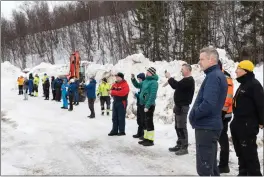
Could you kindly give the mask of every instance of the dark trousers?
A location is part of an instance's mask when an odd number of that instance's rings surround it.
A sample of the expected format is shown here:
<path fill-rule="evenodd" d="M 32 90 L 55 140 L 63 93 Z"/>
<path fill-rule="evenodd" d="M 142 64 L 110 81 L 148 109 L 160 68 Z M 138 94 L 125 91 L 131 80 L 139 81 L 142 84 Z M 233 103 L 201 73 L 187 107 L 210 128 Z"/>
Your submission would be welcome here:
<path fill-rule="evenodd" d="M 187 122 L 187 117 L 189 109 L 189 106 L 179 106 L 175 105 L 174 109 L 175 117 L 175 128 L 178 139 L 176 142 L 176 144 L 182 148 L 187 149 L 188 147 L 188 139 Z"/>
<path fill-rule="evenodd" d="M 69 110 L 73 110 L 73 104 L 74 98 L 74 94 L 69 94 Z"/>
<path fill-rule="evenodd" d="M 118 131 L 121 133 L 125 132 L 125 119 L 127 103 L 127 100 L 123 100 L 125 101 L 114 101 L 113 104 L 112 112 L 113 110 L 112 119 L 113 124 L 112 131 L 110 132 L 117 133 L 118 133 Z"/>
<path fill-rule="evenodd" d="M 155 108 L 155 106 L 153 105 L 149 108 L 148 112 L 145 113 L 146 117 L 145 118 L 145 126 L 147 131 L 154 131 L 154 124 L 153 119 Z"/>
<path fill-rule="evenodd" d="M 44 93 L 45 99 L 49 99 L 49 89 L 44 89 Z"/>
<path fill-rule="evenodd" d="M 55 100 L 56 98 L 56 90 L 54 89 L 53 88 L 52 93 L 53 97 L 52 100 Z"/>
<path fill-rule="evenodd" d="M 262 176 L 260 169 L 260 164 L 258 156 L 256 140 L 257 140 L 257 135 L 259 131 L 259 128 L 257 124 L 254 127 L 251 122 L 244 122 L 242 123 L 239 119 L 239 122 L 234 120 L 230 123 L 230 127 L 232 138 L 233 143 L 236 154 L 238 158 L 239 171 L 239 175 L 244 176 Z"/>
<path fill-rule="evenodd" d="M 143 136 L 144 134 L 144 130 L 146 129 L 145 126 L 145 118 L 144 105 L 138 105 L 137 108 L 137 119 L 138 129 L 137 133 L 139 136 Z"/>
<path fill-rule="evenodd" d="M 217 145 L 221 131 L 222 130 L 211 130 L 199 129 L 195 129 L 196 149 L 196 164 L 197 172 L 199 176 L 220 176 L 219 170 L 217 164 Z"/>
<path fill-rule="evenodd" d="M 74 94 L 74 102 L 75 104 L 79 104 L 79 91 L 77 90 Z"/>
<path fill-rule="evenodd" d="M 220 150 L 220 158 L 219 167 L 224 168 L 224 167 L 228 167 L 229 161 L 229 143 L 227 131 L 228 131 L 228 123 L 230 119 L 223 119 L 223 129 L 219 138 Z"/>
<path fill-rule="evenodd" d="M 37 92 L 38 94 L 38 85 L 34 84 L 33 87 L 33 92 Z"/>
<path fill-rule="evenodd" d="M 95 99 L 93 98 L 88 98 L 88 106 L 90 110 L 91 114 L 91 116 L 95 116 L 94 105 Z"/>
<path fill-rule="evenodd" d="M 60 101 L 61 99 L 61 89 L 60 88 L 56 88 L 56 101 Z"/>
<path fill-rule="evenodd" d="M 110 110 L 110 96 L 101 96 L 100 98 L 101 110 L 103 113 L 105 109 L 105 105 L 104 107 L 105 103 L 108 111 Z"/>
<path fill-rule="evenodd" d="M 42 84 L 43 92 L 43 96 L 45 96 L 45 89 L 44 84 Z"/>
<path fill-rule="evenodd" d="M 19 95 L 22 95 L 23 93 L 23 85 L 19 85 L 18 87 L 19 91 Z"/>

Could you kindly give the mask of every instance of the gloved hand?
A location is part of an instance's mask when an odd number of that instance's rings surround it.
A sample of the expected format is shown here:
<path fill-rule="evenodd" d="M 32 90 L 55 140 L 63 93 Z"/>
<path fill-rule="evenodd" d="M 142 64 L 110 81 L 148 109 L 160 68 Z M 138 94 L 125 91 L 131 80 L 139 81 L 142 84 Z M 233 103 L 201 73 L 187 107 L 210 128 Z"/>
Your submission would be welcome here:
<path fill-rule="evenodd" d="M 131 78 L 134 79 L 135 77 L 135 75 L 133 74 L 131 74 Z"/>
<path fill-rule="evenodd" d="M 144 108 L 144 112 L 148 112 L 148 109 L 146 108 Z"/>

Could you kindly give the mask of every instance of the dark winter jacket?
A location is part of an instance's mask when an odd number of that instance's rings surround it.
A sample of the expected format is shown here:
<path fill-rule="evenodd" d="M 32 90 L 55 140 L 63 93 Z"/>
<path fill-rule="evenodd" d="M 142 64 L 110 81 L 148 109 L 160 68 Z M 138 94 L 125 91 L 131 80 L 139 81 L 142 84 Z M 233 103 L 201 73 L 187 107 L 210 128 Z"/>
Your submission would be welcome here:
<path fill-rule="evenodd" d="M 264 121 L 264 93 L 263 88 L 259 81 L 254 76 L 253 72 L 250 72 L 245 75 L 238 78 L 237 79 L 238 82 L 241 83 L 237 91 L 233 100 L 233 110 L 234 118 L 232 123 L 243 124 L 249 126 L 251 126 L 251 128 L 257 128 L 258 130 L 259 125 L 263 125 Z M 247 131 L 245 130 L 240 130 L 243 131 Z"/>
<path fill-rule="evenodd" d="M 175 89 L 174 95 L 174 99 L 175 105 L 180 106 L 186 106 L 191 104 L 193 98 L 195 87 L 195 82 L 192 76 L 188 77 L 181 79 L 183 80 L 177 81 L 172 78 L 169 79 L 168 82 L 173 89 Z"/>
<path fill-rule="evenodd" d="M 128 97 L 129 91 L 130 91 L 129 86 L 126 80 L 122 80 L 122 81 L 114 83 L 111 88 L 111 96 L 113 97 L 114 101 L 114 103 L 118 102 L 122 102 L 124 103 L 122 104 L 127 104 L 123 102 L 125 101 L 126 101 Z"/>
<path fill-rule="evenodd" d="M 201 129 L 220 130 L 223 128 L 222 121 L 222 117 L 221 115 L 227 93 L 227 89 L 228 87 L 225 75 L 220 69 L 219 65 L 215 65 L 204 71 L 206 76 L 201 86 L 198 94 L 189 116 L 189 121 L 193 128 L 197 129 Z"/>
<path fill-rule="evenodd" d="M 44 83 L 43 85 L 44 89 L 45 90 L 49 90 L 50 86 L 50 82 L 48 78 L 47 78 Z"/>
<path fill-rule="evenodd" d="M 52 75 L 51 80 L 51 89 L 54 90 L 55 90 L 55 79 Z"/>
<path fill-rule="evenodd" d="M 73 83 L 70 83 L 69 86 L 68 91 L 68 95 L 74 95 L 77 90 L 77 85 L 74 81 Z"/>
<path fill-rule="evenodd" d="M 54 88 L 57 89 L 61 89 L 63 82 L 63 80 L 59 78 L 57 78 L 55 79 Z"/>
<path fill-rule="evenodd" d="M 96 97 L 96 83 L 97 83 L 95 79 L 94 79 L 92 80 L 91 80 L 89 84 L 85 86 L 85 89 L 87 93 L 87 97 L 91 99 L 95 99 Z"/>
<path fill-rule="evenodd" d="M 132 82 L 135 87 L 141 89 L 141 91 L 139 97 L 139 101 L 140 105 L 145 105 L 145 108 L 149 109 L 152 105 L 155 105 L 156 95 L 157 97 L 158 84 L 157 79 L 158 81 L 158 76 L 156 75 L 152 76 L 147 76 L 145 80 L 143 82 L 139 83 L 135 80 L 137 79 L 132 79 Z"/>

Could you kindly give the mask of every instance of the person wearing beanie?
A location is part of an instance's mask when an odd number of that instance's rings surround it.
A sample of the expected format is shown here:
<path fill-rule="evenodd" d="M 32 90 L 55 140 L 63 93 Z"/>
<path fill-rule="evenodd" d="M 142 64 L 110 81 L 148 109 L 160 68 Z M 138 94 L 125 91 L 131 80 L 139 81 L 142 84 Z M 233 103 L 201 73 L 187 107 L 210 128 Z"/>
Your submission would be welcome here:
<path fill-rule="evenodd" d="M 254 64 L 248 60 L 242 60 L 238 65 L 236 70 L 237 80 L 240 84 L 239 88 L 237 90 L 233 99 L 233 111 L 234 117 L 230 125 L 231 134 L 234 147 L 236 154 L 238 158 L 239 172 L 238 176 L 262 176 L 261 171 L 256 142 L 258 133 L 259 133 L 259 128 L 263 128 L 264 118 L 264 93 L 263 88 L 259 81 L 255 77 L 253 72 L 254 68 Z"/>
<path fill-rule="evenodd" d="M 95 118 L 95 114 L 94 105 L 96 97 L 96 83 L 97 83 L 95 79 L 93 78 L 95 77 L 90 77 L 90 81 L 89 84 L 85 86 L 85 89 L 87 93 L 88 102 L 88 106 L 90 110 L 91 114 L 88 117 L 92 119 L 93 118 Z"/>
<path fill-rule="evenodd" d="M 109 136 L 114 136 L 119 135 L 117 136 L 122 136 L 126 135 L 125 130 L 125 121 L 127 104 L 127 100 L 129 92 L 130 91 L 129 86 L 126 80 L 124 80 L 124 74 L 119 72 L 119 73 L 116 74 L 116 83 L 115 83 L 112 85 L 110 93 L 113 98 L 112 116 L 112 120 L 113 124 L 112 129 L 108 135 Z"/>
<path fill-rule="evenodd" d="M 51 78 L 51 82 L 52 96 L 53 96 L 52 100 L 55 100 L 56 96 L 55 83 L 55 78 L 53 75 Z"/>
<path fill-rule="evenodd" d="M 104 78 L 103 77 L 102 82 L 99 86 L 97 90 L 97 96 L 100 96 L 101 112 L 102 115 L 104 115 L 105 111 L 105 106 L 104 106 L 106 103 L 106 109 L 107 107 L 106 114 L 109 115 L 110 111 L 110 91 L 111 87 L 109 83 L 108 83 L 106 78 Z"/>
<path fill-rule="evenodd" d="M 144 129 L 144 134 L 143 138 L 139 138 L 143 141 L 139 141 L 138 143 L 144 146 L 153 146 L 154 144 L 154 124 L 153 119 L 155 108 L 155 102 L 157 94 L 158 86 L 158 77 L 156 73 L 156 69 L 152 67 L 150 67 L 147 71 L 145 80 L 143 82 L 139 83 L 138 83 L 135 78 L 133 74 L 132 77 L 132 82 L 135 87 L 140 89 L 141 91 L 139 97 L 139 104 L 143 106 L 140 106 L 140 115 L 143 117 L 145 124 L 143 127 Z"/>
<path fill-rule="evenodd" d="M 222 110 L 222 117 L 223 129 L 219 138 L 220 150 L 220 158 L 218 167 L 219 169 L 220 174 L 223 173 L 228 173 L 230 172 L 229 163 L 229 150 L 230 152 L 229 145 L 229 141 L 227 131 L 228 133 L 228 123 L 231 121 L 232 117 L 232 113 L 233 93 L 233 81 L 230 74 L 226 71 L 224 70 L 222 66 L 222 63 L 219 59 L 218 64 L 219 66 L 222 71 L 226 77 L 227 82 L 228 84 L 228 88 L 224 106 Z"/>
<path fill-rule="evenodd" d="M 141 90 L 141 88 L 138 93 L 135 93 L 135 96 L 137 100 L 137 121 L 138 127 L 137 134 L 133 135 L 134 138 L 138 138 L 142 137 L 143 139 L 144 133 L 144 128 L 145 130 L 144 125 L 145 123 L 144 122 L 145 120 L 144 119 L 145 115 L 144 117 L 145 112 L 144 114 L 144 109 L 143 105 L 139 104 L 139 97 Z M 141 83 L 145 80 L 145 74 L 143 73 L 141 73 L 137 75 L 138 82 Z M 135 77 L 132 73 L 132 83 L 134 83 L 133 81 L 133 77 L 134 79 Z M 142 111 L 141 113 L 139 112 Z"/>
<path fill-rule="evenodd" d="M 187 121 L 187 117 L 189 109 L 189 106 L 192 102 L 193 97 L 195 88 L 195 82 L 191 74 L 192 69 L 191 65 L 187 64 L 183 64 L 181 70 L 181 71 L 183 78 L 182 80 L 178 81 L 171 77 L 170 73 L 166 71 L 165 75 L 168 80 L 169 85 L 174 89 L 175 89 L 174 95 L 174 99 L 175 107 L 174 105 L 175 121 L 175 128 L 178 139 L 176 142 L 176 146 L 169 149 L 170 152 L 175 152 L 176 155 L 183 155 L 188 154 L 188 140 Z"/>

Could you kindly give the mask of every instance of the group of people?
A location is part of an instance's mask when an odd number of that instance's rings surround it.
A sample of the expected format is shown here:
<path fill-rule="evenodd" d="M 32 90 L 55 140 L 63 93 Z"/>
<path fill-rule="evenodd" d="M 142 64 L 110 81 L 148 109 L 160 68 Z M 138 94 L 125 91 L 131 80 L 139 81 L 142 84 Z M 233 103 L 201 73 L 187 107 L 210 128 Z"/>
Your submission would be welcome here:
<path fill-rule="evenodd" d="M 222 173 L 229 173 L 229 151 L 230 153 L 228 134 L 228 123 L 232 120 L 230 127 L 232 139 L 235 151 L 238 158 L 239 172 L 238 176 L 261 176 L 256 140 L 259 132 L 259 128 L 263 128 L 264 114 L 264 96 L 263 87 L 255 77 L 253 72 L 254 68 L 254 64 L 248 60 L 244 60 L 240 62 L 236 70 L 237 80 L 240 84 L 234 96 L 233 93 L 233 80 L 228 72 L 223 69 L 217 50 L 212 47 L 208 47 L 201 50 L 199 64 L 206 76 L 201 86 L 195 101 L 190 111 L 189 110 L 193 99 L 195 87 L 195 81 L 191 74 L 193 68 L 188 64 L 183 64 L 181 70 L 183 78 L 178 81 L 171 77 L 170 73 L 166 71 L 165 76 L 168 80 L 168 84 L 175 90 L 174 97 L 175 130 L 178 138 L 174 147 L 169 148 L 169 152 L 174 152 L 178 155 L 183 155 L 188 154 L 188 138 L 187 119 L 189 116 L 189 121 L 193 129 L 195 129 L 197 173 L 201 176 L 218 176 Z M 126 111 L 130 89 L 128 83 L 124 78 L 124 74 L 119 72 L 115 76 L 117 81 L 111 86 L 104 77 L 96 92 L 96 80 L 91 76 L 90 83 L 85 86 L 85 90 L 87 91 L 88 103 L 91 113 L 90 118 L 95 118 L 94 104 L 96 96 L 100 96 L 101 110 L 102 116 L 106 112 L 109 116 L 111 99 L 110 95 L 113 99 L 112 112 L 112 128 L 108 136 L 122 136 L 126 135 L 125 128 Z M 146 75 L 140 72 L 136 78 L 133 73 L 131 77 L 132 85 L 140 90 L 134 95 L 137 99 L 137 122 L 138 126 L 137 133 L 132 137 L 140 139 L 139 144 L 145 146 L 154 146 L 154 123 L 153 119 L 158 88 L 158 76 L 155 68 L 151 67 L 147 69 Z M 60 89 L 63 101 L 62 109 L 68 109 L 68 103 L 67 98 L 69 97 L 70 106 L 69 111 L 73 109 L 74 96 L 78 89 L 78 80 L 74 79 L 70 79 L 69 84 L 66 78 L 62 83 L 61 79 L 52 77 L 52 81 L 51 86 L 54 100 L 60 101 Z M 219 165 L 217 165 L 217 146 L 219 142 L 221 148 Z M 47 85 L 48 77 L 43 84 L 44 93 L 48 94 Z M 37 74 L 33 81 L 33 86 L 38 83 Z M 18 79 L 18 82 L 21 86 L 22 81 Z M 19 94 L 23 94 L 20 90 Z M 106 103 L 106 110 L 104 106 Z"/>

